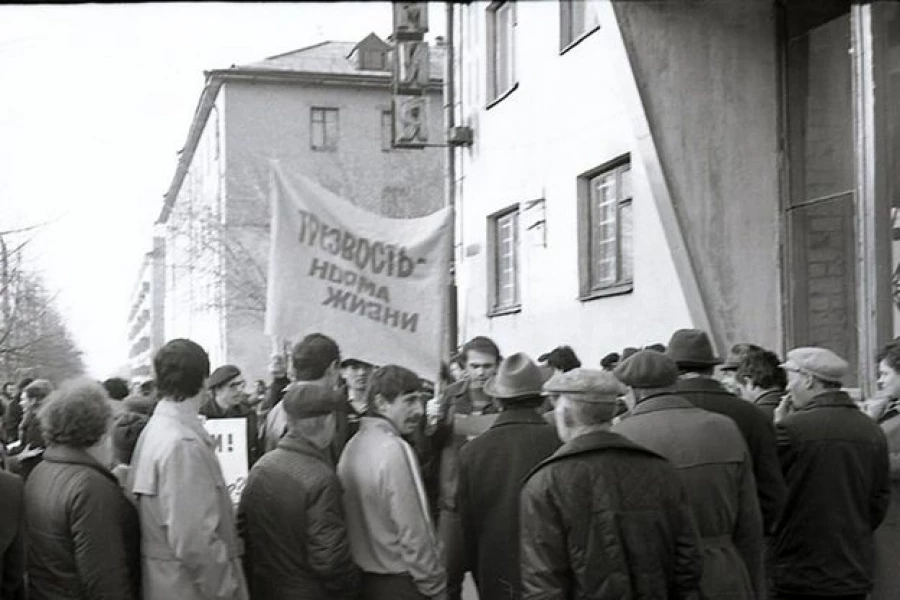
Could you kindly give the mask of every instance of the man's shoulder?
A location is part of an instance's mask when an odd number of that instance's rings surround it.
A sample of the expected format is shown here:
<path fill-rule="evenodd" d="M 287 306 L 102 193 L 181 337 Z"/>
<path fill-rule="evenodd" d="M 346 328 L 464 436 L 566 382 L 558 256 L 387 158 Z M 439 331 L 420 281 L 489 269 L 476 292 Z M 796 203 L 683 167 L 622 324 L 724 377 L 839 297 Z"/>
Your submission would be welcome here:
<path fill-rule="evenodd" d="M 250 472 L 250 481 L 258 479 L 281 482 L 296 482 L 306 484 L 318 481 L 323 482 L 338 478 L 335 471 L 322 460 L 283 448 L 278 447 L 265 454 L 255 463 Z"/>

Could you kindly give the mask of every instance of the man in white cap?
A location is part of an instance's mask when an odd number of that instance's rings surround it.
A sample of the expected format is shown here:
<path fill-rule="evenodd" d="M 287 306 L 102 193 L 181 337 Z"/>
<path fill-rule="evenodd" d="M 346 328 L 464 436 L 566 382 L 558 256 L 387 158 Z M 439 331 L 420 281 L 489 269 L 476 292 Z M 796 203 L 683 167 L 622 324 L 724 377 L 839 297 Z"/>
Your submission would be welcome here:
<path fill-rule="evenodd" d="M 557 428 L 564 445 L 534 469 L 525 481 L 520 503 L 520 553 L 523 600 L 578 597 L 599 600 L 620 600 L 624 598 L 658 598 L 687 599 L 697 597 L 702 567 L 697 538 L 687 494 L 674 468 L 663 457 L 609 430 L 622 387 L 610 372 L 592 369 L 577 368 L 548 380 L 543 389 L 556 399 L 555 412 Z"/>
<path fill-rule="evenodd" d="M 884 434 L 875 422 L 859 411 L 852 399 L 840 387 L 848 369 L 847 363 L 833 352 L 824 348 L 804 347 L 791 350 L 782 366 L 788 374 L 787 389 L 793 412 L 781 418 L 776 425 L 779 458 L 788 488 L 788 499 L 774 535 L 774 557 L 773 582 L 776 599 L 808 599 L 826 597 L 832 600 L 864 600 L 871 589 L 874 563 L 873 533 L 884 517 L 890 496 L 888 451 Z M 782 405 L 776 413 L 776 420 L 786 412 Z"/>
<path fill-rule="evenodd" d="M 480 598 L 520 598 L 520 582 L 518 549 L 519 519 L 519 500 L 523 478 L 540 462 L 552 454 L 561 445 L 556 433 L 538 412 L 544 400 L 542 386 L 546 377 L 539 366 L 523 353 L 517 353 L 503 359 L 495 376 L 485 382 L 484 390 L 499 405 L 501 412 L 489 429 L 462 447 L 459 457 L 459 481 L 456 501 L 462 532 L 462 544 L 452 544 L 447 547 L 447 555 L 458 554 L 448 561 L 448 595 L 451 600 L 459 599 L 465 571 L 472 572 Z"/>

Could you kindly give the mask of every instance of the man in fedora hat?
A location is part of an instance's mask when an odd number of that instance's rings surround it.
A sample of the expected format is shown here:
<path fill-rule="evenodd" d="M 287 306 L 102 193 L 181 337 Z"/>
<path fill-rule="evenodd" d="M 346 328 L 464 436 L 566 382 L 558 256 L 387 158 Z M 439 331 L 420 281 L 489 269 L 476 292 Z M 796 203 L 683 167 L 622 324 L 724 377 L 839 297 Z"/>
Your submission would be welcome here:
<path fill-rule="evenodd" d="M 775 433 L 773 423 L 758 409 L 727 391 L 713 376 L 714 367 L 723 362 L 714 355 L 711 342 L 706 332 L 694 329 L 682 329 L 675 332 L 669 342 L 666 353 L 676 364 L 681 374 L 674 388 L 674 393 L 687 400 L 696 407 L 727 416 L 734 421 L 744 438 L 753 462 L 753 467 L 760 507 L 766 532 L 770 532 L 776 522 L 785 500 L 786 490 L 775 449 Z"/>
<path fill-rule="evenodd" d="M 627 397 L 630 411 L 629 417 L 612 426 L 612 431 L 667 458 L 677 470 L 686 487 L 699 533 L 704 565 L 701 586 L 702 597 L 720 599 L 753 599 L 764 595 L 763 544 L 763 529 L 750 457 L 742 437 L 735 423 L 727 417 L 699 409 L 673 392 L 679 369 L 670 358 L 658 352 L 642 350 L 620 364 L 614 371 L 615 376 L 632 390 Z"/>
<path fill-rule="evenodd" d="M 853 401 L 840 387 L 848 369 L 847 363 L 833 352 L 824 348 L 806 347 L 790 350 L 782 366 L 788 374 L 787 388 L 793 412 L 777 423 L 778 451 L 788 488 L 788 497 L 784 512 L 774 533 L 774 590 L 776 599 L 828 598 L 846 600 L 863 600 L 871 589 L 874 566 L 874 531 L 884 518 L 890 498 L 889 459 L 885 435 L 877 424 L 858 409 Z"/>
<path fill-rule="evenodd" d="M 555 451 L 560 442 L 554 430 L 537 412 L 543 402 L 542 389 L 545 377 L 541 369 L 524 353 L 516 353 L 502 360 L 495 376 L 486 382 L 485 391 L 495 399 L 501 411 L 497 419 L 487 431 L 464 446 L 460 451 L 457 505 L 462 533 L 461 545 L 448 546 L 448 565 L 456 567 L 448 573 L 448 595 L 452 600 L 460 598 L 461 585 L 466 571 L 472 572 L 481 598 L 520 598 L 519 581 L 518 533 L 519 529 L 518 512 L 522 478 L 536 465 Z"/>
<path fill-rule="evenodd" d="M 520 544 L 523 600 L 575 598 L 619 600 L 627 598 L 665 598 L 686 600 L 696 598 L 702 567 L 688 496 L 674 467 L 660 455 L 608 430 L 623 387 L 610 372 L 580 368 L 553 377 L 543 387 L 548 395 L 554 396 L 557 427 L 564 445 L 534 469 L 525 479 L 520 506 Z M 511 596 L 486 596 L 491 599 Z"/>

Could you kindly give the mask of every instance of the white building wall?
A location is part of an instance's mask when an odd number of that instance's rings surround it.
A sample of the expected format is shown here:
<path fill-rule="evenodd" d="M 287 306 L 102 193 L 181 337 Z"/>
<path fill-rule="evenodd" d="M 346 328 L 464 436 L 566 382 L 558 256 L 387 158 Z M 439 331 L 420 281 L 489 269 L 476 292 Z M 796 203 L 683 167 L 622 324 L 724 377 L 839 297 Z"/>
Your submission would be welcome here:
<path fill-rule="evenodd" d="M 184 337 L 191 339 L 204 347 L 209 354 L 212 365 L 224 362 L 225 351 L 221 325 L 222 318 L 221 291 L 219 284 L 221 268 L 216 239 L 217 227 L 221 213 L 221 163 L 224 155 L 217 147 L 219 110 L 212 110 L 165 227 L 166 237 L 165 251 L 167 292 L 165 296 L 165 339 Z"/>
<path fill-rule="evenodd" d="M 485 107 L 487 1 L 459 7 L 458 57 L 458 121 L 474 128 L 474 146 L 457 152 L 457 243 L 460 343 L 476 335 L 490 335 L 506 353 L 522 350 L 535 356 L 560 344 L 571 344 L 586 366 L 597 366 L 601 357 L 626 346 L 665 342 L 675 328 L 692 326 L 687 306 L 645 172 L 635 147 L 628 113 L 636 108 L 625 106 L 617 92 L 615 66 L 605 58 L 616 22 L 601 23 L 601 28 L 561 55 L 559 49 L 559 6 L 557 2 L 518 2 L 517 11 L 515 69 L 519 88 L 490 108 Z M 631 153 L 633 195 L 634 289 L 628 294 L 579 301 L 577 176 L 627 153 Z M 546 245 L 524 230 L 525 220 L 520 217 L 520 272 L 521 312 L 488 318 L 487 216 L 505 207 L 541 198 L 546 200 Z"/>

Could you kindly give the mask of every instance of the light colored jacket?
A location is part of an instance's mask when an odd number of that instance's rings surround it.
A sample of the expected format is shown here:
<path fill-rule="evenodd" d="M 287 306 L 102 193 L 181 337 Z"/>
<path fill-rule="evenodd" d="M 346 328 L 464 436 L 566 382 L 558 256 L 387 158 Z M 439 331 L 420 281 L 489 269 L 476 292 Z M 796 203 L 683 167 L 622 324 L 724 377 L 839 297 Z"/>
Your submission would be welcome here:
<path fill-rule="evenodd" d="M 351 552 L 356 563 L 364 572 L 380 574 L 409 574 L 420 593 L 427 597 L 441 596 L 445 591 L 447 579 L 439 545 L 428 514 L 427 503 L 416 457 L 410 446 L 404 441 L 390 421 L 381 417 L 361 417 L 359 431 L 346 445 L 338 465 L 338 475 L 344 490 L 344 507 Z"/>
<path fill-rule="evenodd" d="M 241 551 L 231 502 L 210 438 L 200 422 L 197 406 L 191 401 L 179 403 L 163 400 L 157 405 L 136 446 L 127 485 L 138 508 L 141 524 L 141 551 L 143 600 L 248 600 L 248 593 L 240 559 Z"/>

